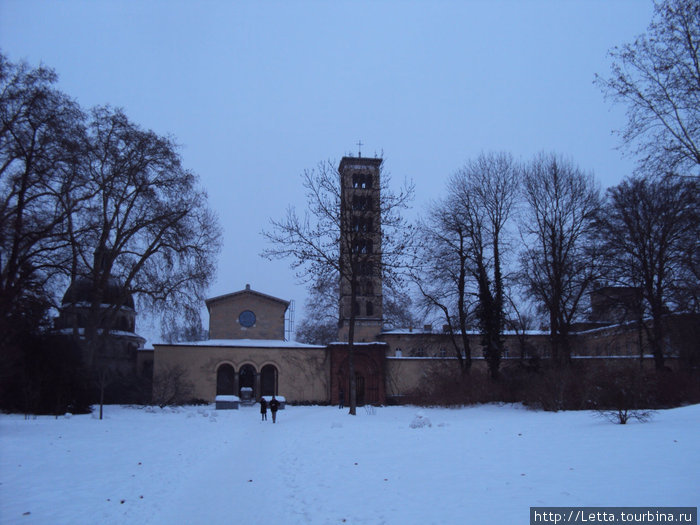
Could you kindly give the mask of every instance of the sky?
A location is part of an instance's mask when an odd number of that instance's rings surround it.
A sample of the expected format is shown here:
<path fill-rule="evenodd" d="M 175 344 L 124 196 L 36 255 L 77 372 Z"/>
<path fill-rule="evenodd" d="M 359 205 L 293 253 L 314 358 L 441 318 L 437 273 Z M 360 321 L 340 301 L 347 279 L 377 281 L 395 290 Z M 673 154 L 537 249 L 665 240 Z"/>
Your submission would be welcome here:
<path fill-rule="evenodd" d="M 446 179 L 480 152 L 507 151 L 523 162 L 542 151 L 561 153 L 598 179 L 602 189 L 616 184 L 633 171 L 635 159 L 624 156 L 614 131 L 625 126 L 625 107 L 613 106 L 593 83 L 596 73 L 606 76 L 609 71 L 608 49 L 630 41 L 646 30 L 653 13 L 652 0 L 404 1 L 400 0 L 248 2 L 224 1 L 66 1 L 0 0 L 0 50 L 12 60 L 51 66 L 59 73 L 59 87 L 86 108 L 106 104 L 121 108 L 140 126 L 177 139 L 185 166 L 198 174 L 224 230 L 217 277 L 209 292 L 211 297 L 242 290 L 248 283 L 255 290 L 296 302 L 296 322 L 301 321 L 306 292 L 285 260 L 268 261 L 259 257 L 266 244 L 261 233 L 291 205 L 302 211 L 306 200 L 300 183 L 303 171 L 323 162 L 357 154 L 360 140 L 362 156 L 382 155 L 395 185 L 412 180 L 416 188 L 413 216 L 419 215 L 430 201 L 446 194 Z"/>

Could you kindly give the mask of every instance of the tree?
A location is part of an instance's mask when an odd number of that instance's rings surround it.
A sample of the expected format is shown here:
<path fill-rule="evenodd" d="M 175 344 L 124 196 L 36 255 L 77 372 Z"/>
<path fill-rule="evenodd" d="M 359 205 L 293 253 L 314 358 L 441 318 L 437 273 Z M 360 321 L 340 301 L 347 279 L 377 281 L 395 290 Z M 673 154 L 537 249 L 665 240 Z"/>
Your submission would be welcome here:
<path fill-rule="evenodd" d="M 353 207 L 349 194 L 342 189 L 341 176 L 333 161 L 320 162 L 316 169 L 306 170 L 302 176 L 307 198 L 307 210 L 303 217 L 299 216 L 294 207 L 290 207 L 282 220 L 271 220 L 271 228 L 263 232 L 264 237 L 270 242 L 272 247 L 263 251 L 263 255 L 269 259 L 290 258 L 292 268 L 297 270 L 297 276 L 302 282 L 309 283 L 321 276 L 325 279 L 332 279 L 336 276 L 350 284 L 350 306 L 355 304 L 358 296 L 358 286 L 364 269 L 369 262 L 376 266 L 373 271 L 379 272 L 385 282 L 397 278 L 397 272 L 408 239 L 409 229 L 399 212 L 409 204 L 414 188 L 407 184 L 396 194 L 390 190 L 390 177 L 380 168 L 379 202 L 372 203 L 380 217 L 381 229 L 378 233 L 375 228 L 372 233 L 380 236 L 371 250 L 366 247 L 367 230 L 348 218 L 345 212 Z M 350 386 L 350 399 L 349 414 L 356 415 L 356 395 L 353 352 L 356 309 L 351 306 L 349 317 L 348 347 Z"/>
<path fill-rule="evenodd" d="M 458 173 L 458 178 L 455 182 L 458 189 L 457 194 L 462 206 L 467 209 L 471 224 L 470 233 L 472 249 L 472 273 L 476 280 L 478 288 L 478 303 L 476 314 L 482 338 L 482 345 L 492 378 L 496 379 L 503 350 L 503 341 L 502 336 L 505 319 L 505 302 L 502 251 L 505 241 L 506 227 L 512 213 L 518 193 L 519 170 L 510 155 L 503 153 L 482 154 L 475 160 L 468 163 L 463 170 Z"/>
<path fill-rule="evenodd" d="M 73 210 L 66 197 L 81 184 L 74 168 L 82 148 L 84 138 L 83 115 L 76 103 L 54 88 L 58 75 L 46 67 L 31 68 L 25 63 L 13 64 L 0 53 L 0 335 L 3 345 L 15 334 L 36 329 L 53 303 L 54 284 L 65 268 L 67 243 L 61 227 Z"/>
<path fill-rule="evenodd" d="M 521 279 L 534 298 L 549 317 L 551 347 L 554 360 L 557 365 L 567 364 L 570 358 L 569 334 L 571 325 L 579 311 L 584 294 L 589 291 L 598 275 L 594 242 L 595 221 L 600 205 L 600 195 L 592 175 L 585 174 L 578 167 L 554 154 L 539 154 L 524 170 L 523 189 L 526 206 L 524 218 L 521 222 L 521 234 L 526 248 L 521 255 Z"/>
<path fill-rule="evenodd" d="M 205 291 L 214 276 L 216 255 L 220 246 L 220 227 L 208 207 L 206 193 L 198 188 L 197 177 L 183 167 L 177 148 L 172 140 L 144 130 L 129 120 L 123 112 L 106 107 L 93 108 L 88 130 L 87 152 L 81 166 L 84 181 L 77 199 L 81 204 L 66 225 L 66 233 L 73 251 L 70 273 L 73 280 L 82 275 L 91 284 L 90 309 L 85 328 L 86 364 L 102 376 L 110 367 L 99 358 L 105 338 L 112 329 L 119 309 L 125 305 L 131 295 L 136 295 L 142 308 L 161 313 L 164 318 L 177 312 L 185 318 L 198 318 Z M 123 294 L 104 309 L 104 294 L 115 280 Z"/>
<path fill-rule="evenodd" d="M 339 312 L 340 304 L 339 276 L 334 274 L 328 277 L 321 276 L 310 284 L 308 296 L 305 303 L 305 316 L 296 329 L 296 339 L 304 343 L 325 345 L 338 339 Z M 416 326 L 418 322 L 412 312 L 412 299 L 408 294 L 400 290 L 395 286 L 385 286 L 383 290 L 383 324 L 391 328 Z"/>
<path fill-rule="evenodd" d="M 177 365 L 166 368 L 157 372 L 154 378 L 153 385 L 153 402 L 161 408 L 172 405 L 181 405 L 192 401 L 194 388 L 192 383 L 188 378 L 187 370 Z"/>
<path fill-rule="evenodd" d="M 413 299 L 410 294 L 403 289 L 403 280 L 399 283 L 388 283 L 383 289 L 383 320 L 385 328 L 392 329 L 410 327 L 419 325 L 420 321 L 415 311 Z"/>
<path fill-rule="evenodd" d="M 624 144 L 639 156 L 639 166 L 647 173 L 689 172 L 700 175 L 700 4 L 695 0 L 665 0 L 656 4 L 654 16 L 646 34 L 619 48 L 613 48 L 609 53 L 613 61 L 609 78 L 596 77 L 596 81 L 608 97 L 627 105 L 627 126 L 621 134 Z"/>
<path fill-rule="evenodd" d="M 692 271 L 698 267 L 698 238 L 700 231 L 700 212 L 697 181 L 666 177 L 656 178 L 637 176 L 625 180 L 617 186 L 608 190 L 606 203 L 601 212 L 599 221 L 600 239 L 610 266 L 608 275 L 618 284 L 639 288 L 646 312 L 651 318 L 651 324 L 641 323 L 652 351 L 656 368 L 661 370 L 664 365 L 664 347 L 666 336 L 664 325 L 664 315 L 670 310 L 685 310 L 693 304 L 698 284 L 698 275 Z"/>
<path fill-rule="evenodd" d="M 482 336 L 482 344 L 492 378 L 497 378 L 503 347 L 502 335 L 504 324 L 504 293 L 502 252 L 507 224 L 511 216 L 518 192 L 518 170 L 511 156 L 505 153 L 482 154 L 450 178 L 448 185 L 450 193 L 448 197 L 431 208 L 428 221 L 422 224 L 423 242 L 419 251 L 419 265 L 422 273 L 417 280 L 427 306 L 443 312 L 462 371 L 470 369 L 471 353 L 467 332 L 467 327 L 471 316 L 476 321 Z M 461 349 L 453 330 L 453 319 L 458 327 Z"/>
<path fill-rule="evenodd" d="M 468 289 L 469 283 L 469 260 L 468 233 L 463 214 L 463 210 L 455 204 L 452 195 L 431 205 L 426 221 L 419 222 L 415 260 L 412 265 L 413 278 L 422 296 L 422 305 L 426 311 L 438 311 L 444 317 L 452 345 L 461 371 L 466 374 L 471 368 L 471 349 L 468 334 L 468 328 L 473 317 L 474 301 Z"/>
<path fill-rule="evenodd" d="M 307 344 L 314 344 L 325 345 L 337 339 L 339 318 L 338 320 L 340 295 L 339 286 L 339 277 L 335 274 L 328 275 L 321 275 L 315 280 L 310 283 L 308 296 L 305 302 L 305 317 L 299 324 L 296 330 L 296 339 Z"/>

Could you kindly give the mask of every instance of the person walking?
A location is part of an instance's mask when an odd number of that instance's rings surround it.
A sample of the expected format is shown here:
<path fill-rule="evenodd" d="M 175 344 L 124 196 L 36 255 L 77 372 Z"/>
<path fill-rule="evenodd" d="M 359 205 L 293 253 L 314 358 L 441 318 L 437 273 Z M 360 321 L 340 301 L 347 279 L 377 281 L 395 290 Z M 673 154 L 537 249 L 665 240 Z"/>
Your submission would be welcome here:
<path fill-rule="evenodd" d="M 280 403 L 279 402 L 275 397 L 273 394 L 271 401 L 269 403 L 270 410 L 272 415 L 273 424 L 276 423 L 276 417 L 277 411 L 279 408 Z"/>
<path fill-rule="evenodd" d="M 261 397 L 260 404 L 261 421 L 266 421 L 267 419 L 267 401 L 263 398 L 265 397 Z"/>

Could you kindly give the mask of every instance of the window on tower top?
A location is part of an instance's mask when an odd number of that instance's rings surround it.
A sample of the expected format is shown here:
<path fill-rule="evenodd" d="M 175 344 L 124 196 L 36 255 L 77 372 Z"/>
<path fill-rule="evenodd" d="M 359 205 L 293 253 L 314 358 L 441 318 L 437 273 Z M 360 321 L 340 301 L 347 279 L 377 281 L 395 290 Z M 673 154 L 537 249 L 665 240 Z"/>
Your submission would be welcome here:
<path fill-rule="evenodd" d="M 370 189 L 372 186 L 372 175 L 369 173 L 357 173 L 353 175 L 352 182 L 353 188 L 360 189 Z"/>

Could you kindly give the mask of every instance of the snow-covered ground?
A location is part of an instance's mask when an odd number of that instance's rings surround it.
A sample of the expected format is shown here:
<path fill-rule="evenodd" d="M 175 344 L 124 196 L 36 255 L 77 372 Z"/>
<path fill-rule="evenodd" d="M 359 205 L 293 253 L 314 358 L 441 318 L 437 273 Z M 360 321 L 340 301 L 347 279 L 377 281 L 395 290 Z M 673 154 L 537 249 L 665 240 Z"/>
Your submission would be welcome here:
<path fill-rule="evenodd" d="M 10 524 L 111 524 L 134 523 L 191 524 L 298 524 L 379 523 L 404 524 L 457 523 L 488 524 L 528 523 L 530 506 L 697 506 L 700 499 L 700 405 L 658 412 L 649 424 L 614 425 L 587 412 L 549 413 L 531 411 L 518 406 L 491 405 L 457 409 L 419 409 L 415 407 L 384 407 L 371 414 L 360 408 L 355 418 L 334 407 L 291 407 L 279 412 L 277 424 L 261 421 L 256 407 L 217 412 L 211 406 L 168 409 L 107 406 L 102 422 L 90 415 L 25 419 L 20 415 L 0 415 L 0 522 Z M 419 412 L 432 426 L 412 425 Z"/>

